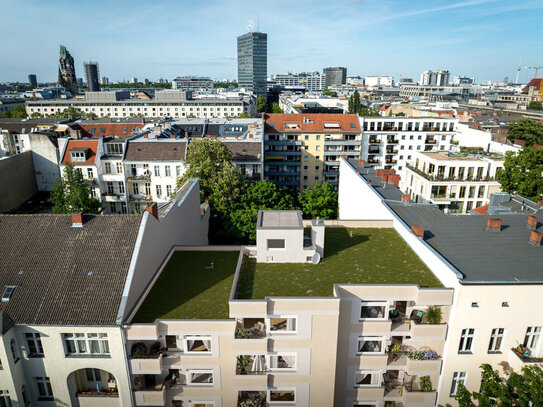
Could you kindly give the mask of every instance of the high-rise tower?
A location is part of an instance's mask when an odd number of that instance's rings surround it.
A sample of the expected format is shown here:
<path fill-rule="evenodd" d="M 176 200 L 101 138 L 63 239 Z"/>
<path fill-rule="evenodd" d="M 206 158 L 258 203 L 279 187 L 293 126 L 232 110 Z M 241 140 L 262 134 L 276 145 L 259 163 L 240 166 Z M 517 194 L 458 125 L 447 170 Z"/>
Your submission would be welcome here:
<path fill-rule="evenodd" d="M 90 61 L 84 63 L 84 67 L 87 86 L 87 91 L 100 91 L 99 74 L 98 63 Z"/>
<path fill-rule="evenodd" d="M 76 96 L 78 92 L 77 80 L 75 70 L 74 60 L 70 53 L 69 53 L 64 45 L 60 45 L 59 73 L 58 80 L 58 84 L 63 87 L 72 94 L 72 97 Z"/>
<path fill-rule="evenodd" d="M 29 86 L 33 87 L 31 88 L 36 88 L 37 86 L 37 78 L 35 74 L 29 74 L 28 76 Z"/>
<path fill-rule="evenodd" d="M 258 32 L 251 32 L 237 37 L 238 53 L 238 86 L 252 91 L 257 95 L 262 96 L 266 99 L 267 91 L 267 34 Z"/>

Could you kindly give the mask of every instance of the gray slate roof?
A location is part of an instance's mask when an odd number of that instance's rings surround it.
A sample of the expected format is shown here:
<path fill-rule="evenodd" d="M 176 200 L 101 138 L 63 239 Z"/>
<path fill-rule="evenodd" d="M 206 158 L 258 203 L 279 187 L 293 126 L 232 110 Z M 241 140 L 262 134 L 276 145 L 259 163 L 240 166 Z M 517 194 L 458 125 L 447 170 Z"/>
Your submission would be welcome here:
<path fill-rule="evenodd" d="M 373 189 L 384 199 L 388 200 L 401 201 L 402 193 L 394 184 L 390 183 L 385 183 L 382 181 L 382 177 L 377 176 L 376 173 L 375 168 L 371 166 L 360 166 L 357 159 L 347 159 L 348 163 L 356 170 L 360 170 L 360 175 L 367 181 L 371 181 Z"/>
<path fill-rule="evenodd" d="M 16 286 L 9 302 L 0 302 L 0 310 L 4 310 L 17 324 L 58 325 L 115 325 L 117 315 L 136 240 L 143 215 L 108 215 L 86 216 L 84 226 L 79 228 L 72 227 L 71 215 L 0 215 L 0 287 L 12 285 Z"/>
<path fill-rule="evenodd" d="M 225 141 L 224 143 L 229 149 L 232 153 L 233 157 L 232 156 L 233 161 L 260 161 L 261 157 L 261 151 L 262 145 L 258 142 L 251 142 Z"/>
<path fill-rule="evenodd" d="M 535 247 L 528 244 L 530 232 L 525 226 L 527 221 L 527 214 L 497 215 L 493 216 L 479 215 L 448 215 L 432 205 L 411 204 L 407 205 L 396 202 L 387 203 L 409 226 L 418 225 L 425 230 L 425 241 L 435 249 L 465 276 L 463 282 L 467 283 L 482 282 L 488 283 L 501 282 L 543 282 L 543 246 Z M 488 218 L 498 218 L 502 220 L 502 232 L 486 232 L 486 223 Z M 539 210 L 536 214 L 539 220 L 537 231 L 543 232 L 543 211 Z"/>
<path fill-rule="evenodd" d="M 127 144 L 126 151 L 125 160 L 130 161 L 153 161 L 157 160 L 162 161 L 184 161 L 185 157 L 186 142 L 182 141 L 171 142 L 169 141 L 146 141 L 144 142 L 130 142 Z"/>

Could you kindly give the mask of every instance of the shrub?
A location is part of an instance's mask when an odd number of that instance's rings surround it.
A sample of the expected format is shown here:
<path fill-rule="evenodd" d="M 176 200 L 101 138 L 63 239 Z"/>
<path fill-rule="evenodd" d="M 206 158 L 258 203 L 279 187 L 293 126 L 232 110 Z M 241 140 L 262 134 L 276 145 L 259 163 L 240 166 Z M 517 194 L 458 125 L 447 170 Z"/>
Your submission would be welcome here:
<path fill-rule="evenodd" d="M 236 328 L 235 333 L 235 338 L 238 339 L 242 339 L 246 337 L 247 335 L 246 331 L 242 328 Z"/>
<path fill-rule="evenodd" d="M 408 359 L 415 360 L 436 360 L 440 358 L 440 357 L 437 352 L 433 351 L 412 351 L 407 354 Z"/>
<path fill-rule="evenodd" d="M 146 345 L 142 342 L 137 342 L 132 345 L 131 350 L 131 356 L 132 358 L 143 357 L 147 355 L 147 349 Z"/>
<path fill-rule="evenodd" d="M 427 319 L 428 323 L 433 324 L 437 324 L 441 323 L 442 317 L 442 311 L 440 307 L 435 307 L 437 306 L 430 305 L 427 309 Z"/>
<path fill-rule="evenodd" d="M 247 367 L 251 360 L 251 357 L 247 355 L 239 355 L 237 358 L 237 367 L 239 368 L 240 372 L 245 372 Z"/>
<path fill-rule="evenodd" d="M 419 379 L 419 385 L 420 391 L 425 392 L 431 392 L 432 390 L 432 385 L 431 380 L 429 376 L 421 376 Z"/>
<path fill-rule="evenodd" d="M 139 390 L 143 389 L 145 386 L 145 380 L 144 376 L 140 375 L 139 375 L 135 377 L 134 382 L 135 388 Z"/>

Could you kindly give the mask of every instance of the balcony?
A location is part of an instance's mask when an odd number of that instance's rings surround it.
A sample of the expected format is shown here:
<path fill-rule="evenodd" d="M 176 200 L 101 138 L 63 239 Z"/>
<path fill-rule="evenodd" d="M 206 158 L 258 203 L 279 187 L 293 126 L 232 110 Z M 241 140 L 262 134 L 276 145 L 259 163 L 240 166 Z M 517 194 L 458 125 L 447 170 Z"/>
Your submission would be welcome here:
<path fill-rule="evenodd" d="M 387 148 L 386 150 L 386 154 L 397 154 L 398 152 L 398 150 L 393 148 Z"/>
<path fill-rule="evenodd" d="M 392 158 L 387 158 L 386 161 L 387 164 L 396 164 L 397 162 L 397 160 Z"/>
<path fill-rule="evenodd" d="M 446 177 L 443 175 L 435 175 L 424 172 L 418 168 L 410 164 L 406 164 L 406 167 L 417 174 L 430 181 L 456 182 L 495 182 L 497 178 L 488 176 L 482 177 L 475 177 L 477 178 L 469 177 L 464 178 L 460 177 Z"/>
<path fill-rule="evenodd" d="M 103 193 L 102 196 L 103 197 L 105 202 L 125 202 L 126 200 L 126 196 L 123 194 L 107 193 Z"/>
<path fill-rule="evenodd" d="M 249 375 L 266 375 L 268 371 L 265 358 L 263 355 L 240 355 L 237 357 L 236 368 L 236 375 L 244 376 Z"/>
<path fill-rule="evenodd" d="M 437 202 L 446 203 L 450 203 L 452 198 L 455 198 L 449 194 L 431 194 L 431 200 Z"/>
<path fill-rule="evenodd" d="M 239 391 L 238 396 L 237 407 L 241 406 L 248 405 L 252 407 L 267 407 L 266 396 L 266 391 Z"/>
<path fill-rule="evenodd" d="M 149 195 L 137 194 L 139 195 L 131 195 L 129 196 L 129 200 L 132 202 L 152 202 L 153 200 L 151 196 Z"/>
<path fill-rule="evenodd" d="M 301 155 L 301 151 L 283 150 L 285 151 L 272 151 L 268 150 L 264 152 L 266 156 L 281 156 L 279 155 L 287 156 L 291 155 L 289 156 Z"/>
<path fill-rule="evenodd" d="M 426 144 L 436 144 L 437 141 L 435 139 L 431 139 L 427 138 L 425 141 Z"/>
<path fill-rule="evenodd" d="M 511 348 L 511 352 L 512 354 L 509 358 L 509 362 L 512 368 L 516 371 L 520 371 L 522 367 L 528 364 L 535 364 L 533 363 L 542 364 L 543 362 L 543 357 L 535 357 L 531 355 L 529 351 L 522 345 L 520 345 L 515 348 Z"/>
<path fill-rule="evenodd" d="M 150 181 L 151 180 L 151 176 L 150 172 L 145 172 L 144 174 L 138 175 L 133 174 L 133 175 L 127 177 L 128 182 L 146 181 Z"/>
<path fill-rule="evenodd" d="M 264 318 L 244 318 L 242 319 L 238 319 L 236 324 L 235 337 L 237 339 L 261 339 L 266 337 L 265 321 Z"/>
<path fill-rule="evenodd" d="M 402 402 L 405 406 L 425 406 L 436 405 L 437 392 L 433 390 L 429 391 L 423 391 L 419 388 L 420 376 L 406 374 L 401 382 L 398 378 L 398 372 L 393 370 L 384 374 L 384 384 L 385 391 L 384 396 L 384 400 L 387 401 Z"/>
<path fill-rule="evenodd" d="M 150 387 L 141 389 L 137 389 L 134 391 L 135 397 L 135 404 L 138 406 L 164 406 L 166 401 L 166 395 L 165 386 L 159 385 L 155 387 Z"/>
<path fill-rule="evenodd" d="M 83 182 L 86 185 L 92 187 L 96 187 L 98 184 L 97 180 L 95 178 L 91 178 L 89 179 L 84 179 Z"/>
<path fill-rule="evenodd" d="M 392 144 L 398 144 L 399 142 L 399 140 L 397 139 L 387 139 L 387 143 Z"/>
<path fill-rule="evenodd" d="M 369 140 L 370 145 L 371 144 L 380 144 L 380 140 L 371 138 Z"/>

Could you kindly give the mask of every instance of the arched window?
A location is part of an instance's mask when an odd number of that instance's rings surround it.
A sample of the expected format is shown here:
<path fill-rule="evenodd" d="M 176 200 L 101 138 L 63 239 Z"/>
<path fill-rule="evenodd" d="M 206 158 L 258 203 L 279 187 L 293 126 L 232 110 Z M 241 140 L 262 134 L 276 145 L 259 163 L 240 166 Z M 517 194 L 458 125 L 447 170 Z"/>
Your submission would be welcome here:
<path fill-rule="evenodd" d="M 14 363 L 17 363 L 19 360 L 19 355 L 16 342 L 15 343 L 15 339 L 11 339 L 10 346 L 13 359 Z"/>

